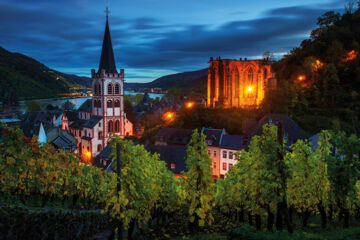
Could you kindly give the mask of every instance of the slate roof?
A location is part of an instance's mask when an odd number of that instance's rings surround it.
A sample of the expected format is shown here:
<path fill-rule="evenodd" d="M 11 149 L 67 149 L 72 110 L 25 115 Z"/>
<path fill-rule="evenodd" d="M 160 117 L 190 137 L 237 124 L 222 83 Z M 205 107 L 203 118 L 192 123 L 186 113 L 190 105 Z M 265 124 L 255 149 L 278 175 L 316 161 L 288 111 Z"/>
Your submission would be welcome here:
<path fill-rule="evenodd" d="M 262 133 L 262 126 L 267 123 L 271 123 L 276 125 L 280 122 L 284 123 L 283 124 L 285 137 L 287 141 L 286 145 L 290 145 L 295 142 L 296 142 L 297 139 L 307 139 L 309 136 L 306 132 L 297 125 L 290 117 L 285 114 L 267 114 L 261 119 L 259 121 L 250 133 L 250 137 L 251 137 L 255 135 L 261 135 Z"/>
<path fill-rule="evenodd" d="M 98 72 L 101 72 L 102 69 L 106 70 L 107 73 L 117 73 L 115 61 L 112 44 L 109 27 L 108 21 L 108 17 L 107 16 L 106 23 L 102 49 L 100 61 L 99 68 Z"/>
<path fill-rule="evenodd" d="M 186 171 L 186 166 L 185 162 L 186 156 L 186 146 L 178 145 L 149 145 L 144 148 L 152 153 L 158 153 L 160 156 L 160 160 L 165 161 L 168 169 L 174 173 L 179 175 L 182 171 Z M 171 169 L 171 163 L 174 162 L 175 164 L 175 169 Z"/>
<path fill-rule="evenodd" d="M 190 140 L 193 133 L 193 130 L 189 129 L 166 128 L 161 128 L 156 136 L 155 141 L 167 142 L 168 144 L 183 145 L 187 145 Z"/>
<path fill-rule="evenodd" d="M 55 147 L 60 149 L 67 150 L 71 150 L 71 151 L 76 149 L 76 144 L 75 144 L 69 139 L 63 136 L 59 136 L 51 142 Z"/>
<path fill-rule="evenodd" d="M 45 129 L 45 131 L 47 127 L 52 126 L 51 119 L 52 121 L 54 116 L 58 117 L 62 114 L 63 110 L 46 110 L 48 111 L 29 112 L 25 113 L 22 117 L 22 122 L 20 127 L 23 131 L 26 137 L 31 137 L 34 135 L 39 133 L 39 128 L 41 123 L 43 123 Z"/>
<path fill-rule="evenodd" d="M 79 120 L 79 113 L 76 111 L 68 110 L 64 112 L 69 122 L 71 122 Z"/>
<path fill-rule="evenodd" d="M 243 137 L 239 135 L 231 135 L 225 134 L 224 136 L 223 134 L 222 140 L 220 146 L 223 148 L 232 149 L 236 149 L 238 150 L 243 149 L 247 146 L 245 146 L 243 141 Z"/>
<path fill-rule="evenodd" d="M 79 107 L 78 111 L 82 111 L 91 113 L 92 111 L 92 99 L 88 99 Z"/>
<path fill-rule="evenodd" d="M 69 125 L 69 128 L 72 128 L 82 130 L 87 120 L 81 120 L 79 119 L 75 121 Z"/>
<path fill-rule="evenodd" d="M 99 117 L 93 116 L 85 122 L 83 126 L 83 127 L 90 128 L 94 128 L 92 127 L 96 126 L 97 123 L 102 120 L 102 117 Z"/>
<path fill-rule="evenodd" d="M 109 144 L 94 158 L 97 159 L 109 160 L 110 156 L 110 154 L 112 150 Z"/>
<path fill-rule="evenodd" d="M 202 133 L 206 135 L 207 145 L 210 146 L 220 146 L 222 141 L 222 138 L 225 133 L 225 129 L 215 129 L 207 128 L 203 127 L 201 131 Z"/>

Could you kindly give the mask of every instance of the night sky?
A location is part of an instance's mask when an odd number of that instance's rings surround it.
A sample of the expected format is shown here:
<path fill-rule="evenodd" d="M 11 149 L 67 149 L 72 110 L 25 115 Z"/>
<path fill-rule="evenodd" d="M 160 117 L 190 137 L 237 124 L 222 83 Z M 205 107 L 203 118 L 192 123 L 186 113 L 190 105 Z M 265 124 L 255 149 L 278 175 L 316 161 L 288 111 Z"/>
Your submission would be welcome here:
<path fill-rule="evenodd" d="M 310 32 L 316 25 L 317 18 L 328 10 L 342 11 L 347 1 L 315 0 L 206 0 L 110 0 L 108 4 L 110 11 L 109 21 L 117 66 L 117 68 L 125 68 L 127 82 L 146 82 L 167 74 L 202 69 L 208 66 L 209 57 L 236 58 L 242 57 L 255 58 L 259 57 L 266 51 L 271 51 L 278 57 L 300 44 L 303 39 L 308 38 Z M 54 69 L 67 73 L 89 76 L 91 68 L 98 68 L 105 25 L 105 12 L 106 1 L 89 0 L 0 0 L 0 45 L 6 49 L 28 55 Z"/>

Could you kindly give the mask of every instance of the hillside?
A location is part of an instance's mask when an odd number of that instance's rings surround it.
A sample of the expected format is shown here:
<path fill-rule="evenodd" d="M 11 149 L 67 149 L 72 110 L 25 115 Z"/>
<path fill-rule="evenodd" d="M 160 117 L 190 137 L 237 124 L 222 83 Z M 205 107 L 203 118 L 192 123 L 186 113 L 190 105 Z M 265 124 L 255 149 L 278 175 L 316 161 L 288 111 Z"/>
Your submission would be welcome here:
<path fill-rule="evenodd" d="M 360 54 L 360 7 L 355 11 L 347 11 L 343 14 L 331 12 L 326 13 L 318 19 L 318 28 L 312 31 L 311 38 L 303 41 L 299 47 L 294 49 L 281 60 L 273 65 L 281 90 L 268 98 L 266 103 L 271 111 L 277 111 L 281 110 L 288 113 L 310 133 L 314 133 L 321 129 L 331 128 L 336 130 L 340 129 L 355 133 L 360 133 Z"/>
<path fill-rule="evenodd" d="M 128 90 L 143 88 L 156 88 L 158 87 L 164 90 L 168 90 L 170 88 L 181 88 L 184 94 L 197 93 L 201 93 L 199 94 L 205 95 L 206 91 L 206 85 L 207 79 L 208 69 L 203 69 L 201 70 L 181 73 L 168 75 L 161 77 L 151 82 L 147 83 L 126 83 L 125 87 L 127 91 Z"/>
<path fill-rule="evenodd" d="M 68 88 L 73 86 L 86 85 L 88 78 L 65 74 L 56 71 L 51 69 L 34 59 L 19 53 L 13 53 L 8 51 L 1 47 L 0 48 L 0 95 L 4 95 L 5 92 L 10 91 L 14 92 L 19 99 L 44 98 L 48 98 L 53 97 L 60 93 L 64 93 L 68 92 Z"/>

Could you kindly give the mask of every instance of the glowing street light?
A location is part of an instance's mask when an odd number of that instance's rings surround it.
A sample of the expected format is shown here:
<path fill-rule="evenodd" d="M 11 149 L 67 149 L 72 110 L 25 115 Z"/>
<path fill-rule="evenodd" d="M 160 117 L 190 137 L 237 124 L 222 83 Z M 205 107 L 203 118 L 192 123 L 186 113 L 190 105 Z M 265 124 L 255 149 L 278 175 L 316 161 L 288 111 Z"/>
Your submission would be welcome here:
<path fill-rule="evenodd" d="M 301 82 L 305 80 L 306 80 L 306 76 L 304 75 L 299 75 L 297 79 L 299 79 L 297 80 Z"/>
<path fill-rule="evenodd" d="M 166 112 L 163 116 L 164 120 L 168 121 L 172 121 L 174 118 L 175 117 L 175 113 L 173 112 Z"/>
<path fill-rule="evenodd" d="M 253 90 L 252 86 L 249 86 L 247 90 L 248 92 L 252 92 Z"/>
<path fill-rule="evenodd" d="M 194 102 L 187 102 L 186 104 L 186 108 L 190 109 L 191 108 L 194 106 Z"/>

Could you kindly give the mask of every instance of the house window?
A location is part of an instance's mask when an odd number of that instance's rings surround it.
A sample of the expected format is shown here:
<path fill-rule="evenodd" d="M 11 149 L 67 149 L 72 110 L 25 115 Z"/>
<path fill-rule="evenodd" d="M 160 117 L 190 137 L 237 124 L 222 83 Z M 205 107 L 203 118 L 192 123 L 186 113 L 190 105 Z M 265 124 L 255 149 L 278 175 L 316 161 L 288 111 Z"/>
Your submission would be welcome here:
<path fill-rule="evenodd" d="M 120 94 L 120 88 L 119 84 L 116 84 L 115 87 L 115 94 Z"/>
<path fill-rule="evenodd" d="M 101 127 L 101 122 L 99 122 L 99 127 Z"/>
<path fill-rule="evenodd" d="M 175 162 L 171 162 L 170 167 L 173 171 L 175 168 Z"/>
<path fill-rule="evenodd" d="M 213 168 L 216 169 L 216 162 L 213 162 Z"/>
<path fill-rule="evenodd" d="M 230 164 L 229 162 L 229 170 L 232 168 L 233 164 Z"/>
<path fill-rule="evenodd" d="M 112 88 L 113 90 L 112 84 L 108 84 L 108 94 L 112 94 Z"/>
<path fill-rule="evenodd" d="M 100 144 L 98 144 L 97 151 L 100 152 L 101 152 L 102 148 L 102 145 Z"/>
<path fill-rule="evenodd" d="M 227 158 L 227 151 L 223 151 L 223 158 Z"/>
<path fill-rule="evenodd" d="M 216 157 L 216 151 L 213 152 L 213 157 Z"/>
<path fill-rule="evenodd" d="M 120 107 L 120 101 L 119 100 L 115 100 L 115 107 Z"/>
<path fill-rule="evenodd" d="M 88 146 L 87 149 L 88 152 L 90 150 Z"/>
<path fill-rule="evenodd" d="M 229 159 L 233 159 L 233 152 L 229 152 Z"/>
<path fill-rule="evenodd" d="M 102 132 L 100 130 L 98 133 L 98 139 L 101 140 L 102 138 Z"/>
<path fill-rule="evenodd" d="M 110 100 L 108 100 L 107 103 L 107 108 L 112 108 L 113 106 L 113 102 Z"/>
<path fill-rule="evenodd" d="M 79 130 L 79 137 L 81 137 L 81 130 Z"/>
<path fill-rule="evenodd" d="M 87 130 L 85 130 L 85 135 L 84 136 L 88 135 L 87 134 Z"/>
<path fill-rule="evenodd" d="M 227 163 L 223 163 L 223 170 L 227 170 Z"/>

